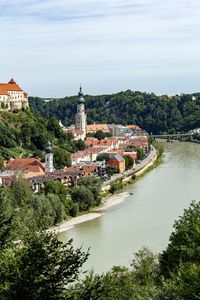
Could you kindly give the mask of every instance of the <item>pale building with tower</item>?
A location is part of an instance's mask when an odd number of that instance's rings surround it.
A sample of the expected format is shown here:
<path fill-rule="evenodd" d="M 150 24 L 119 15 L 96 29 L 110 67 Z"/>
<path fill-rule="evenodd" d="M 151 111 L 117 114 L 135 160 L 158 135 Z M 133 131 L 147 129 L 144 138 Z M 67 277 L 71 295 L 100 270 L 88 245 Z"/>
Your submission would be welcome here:
<path fill-rule="evenodd" d="M 52 147 L 50 142 L 49 141 L 46 148 L 45 161 L 45 171 L 46 173 L 50 173 L 54 172 L 53 160 L 53 156 Z"/>
<path fill-rule="evenodd" d="M 24 92 L 22 88 L 16 83 L 14 79 L 12 79 L 7 83 L 0 83 L 0 110 L 11 110 L 11 111 L 16 109 L 18 110 L 23 109 L 27 109 L 25 108 L 29 107 L 28 98 L 28 94 Z"/>
<path fill-rule="evenodd" d="M 78 98 L 77 111 L 75 118 L 75 131 L 80 132 L 81 139 L 85 140 L 87 132 L 87 118 L 85 110 L 85 100 L 83 96 L 82 88 L 81 86 L 78 94 Z"/>

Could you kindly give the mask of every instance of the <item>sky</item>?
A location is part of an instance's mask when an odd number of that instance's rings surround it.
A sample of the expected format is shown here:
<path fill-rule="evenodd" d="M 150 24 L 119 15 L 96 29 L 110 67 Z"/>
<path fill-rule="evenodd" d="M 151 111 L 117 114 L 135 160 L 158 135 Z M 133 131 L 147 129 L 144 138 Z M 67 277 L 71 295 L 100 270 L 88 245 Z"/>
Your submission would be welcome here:
<path fill-rule="evenodd" d="M 12 76 L 29 95 L 44 97 L 62 97 L 77 94 L 81 82 L 85 94 L 100 94 L 113 93 L 128 89 L 139 91 L 153 92 L 157 94 L 175 94 L 196 92 L 200 90 L 200 0 L 195 0 L 0 0 L 0 52 L 1 56 L 0 63 L 0 82 L 7 82 Z"/>

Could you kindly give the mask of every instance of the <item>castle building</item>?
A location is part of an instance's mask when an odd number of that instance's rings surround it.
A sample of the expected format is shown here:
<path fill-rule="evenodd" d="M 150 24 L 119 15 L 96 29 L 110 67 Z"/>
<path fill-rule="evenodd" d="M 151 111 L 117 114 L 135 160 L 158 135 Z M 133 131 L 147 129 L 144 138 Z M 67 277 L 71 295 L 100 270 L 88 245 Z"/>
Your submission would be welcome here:
<path fill-rule="evenodd" d="M 78 131 L 82 132 L 81 137 L 81 139 L 85 139 L 87 131 L 87 117 L 85 111 L 85 99 L 84 101 L 82 89 L 80 86 L 80 90 L 78 94 L 77 115 L 76 113 L 75 120 L 75 130 Z"/>
<path fill-rule="evenodd" d="M 48 173 L 52 173 L 54 170 L 53 162 L 53 158 L 52 147 L 50 142 L 49 141 L 46 148 L 45 161 L 45 172 Z"/>
<path fill-rule="evenodd" d="M 28 94 L 24 92 L 22 88 L 16 83 L 14 79 L 12 79 L 7 83 L 0 83 L 0 110 L 12 110 L 17 109 L 19 110 L 23 108 L 26 109 L 28 106 L 29 108 L 28 99 Z"/>

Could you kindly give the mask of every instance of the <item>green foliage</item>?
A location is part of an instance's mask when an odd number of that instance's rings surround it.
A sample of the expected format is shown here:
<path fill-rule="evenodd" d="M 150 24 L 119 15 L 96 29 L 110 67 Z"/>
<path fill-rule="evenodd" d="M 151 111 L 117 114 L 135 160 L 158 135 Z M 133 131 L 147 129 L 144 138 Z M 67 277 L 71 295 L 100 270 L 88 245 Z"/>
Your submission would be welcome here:
<path fill-rule="evenodd" d="M 131 157 L 128 155 L 124 155 L 123 157 L 125 160 L 125 165 L 126 169 L 131 169 L 133 166 L 134 162 L 132 158 L 133 157 Z"/>
<path fill-rule="evenodd" d="M 49 140 L 51 143 L 57 147 L 57 149 L 61 148 L 67 151 L 72 152 L 85 149 L 85 146 L 82 140 L 76 141 L 72 140 L 73 136 L 70 134 L 65 134 L 60 127 L 56 118 L 52 118 L 48 121 L 39 115 L 35 112 L 31 112 L 30 110 L 20 111 L 16 114 L 9 112 L 0 112 L 0 118 L 1 122 L 0 127 L 0 153 L 3 158 L 8 159 L 12 157 L 28 157 L 30 154 L 39 158 L 44 159 L 44 151 Z M 59 166 L 63 164 L 61 159 L 62 155 L 60 153 L 60 159 L 58 159 L 58 164 Z M 67 163 L 69 163 L 69 159 L 68 157 Z"/>
<path fill-rule="evenodd" d="M 185 210 L 183 215 L 175 222 L 174 226 L 174 230 L 171 235 L 169 239 L 169 243 L 167 249 L 162 253 L 160 258 L 161 266 L 162 273 L 167 276 L 169 276 L 169 272 L 176 272 L 179 268 L 180 263 L 191 263 L 200 262 L 200 249 L 199 245 L 200 239 L 200 202 L 192 202 L 189 208 Z"/>
<path fill-rule="evenodd" d="M 59 197 L 64 204 L 66 200 L 68 192 L 66 188 L 61 182 L 52 180 L 48 180 L 50 181 L 46 181 L 44 187 L 44 191 L 46 195 L 49 194 L 53 194 L 59 196 Z"/>
<path fill-rule="evenodd" d="M 74 141 L 75 148 L 77 149 L 77 151 L 81 150 L 79 151 L 85 150 L 86 147 L 84 141 L 80 139 L 76 141 Z"/>
<path fill-rule="evenodd" d="M 82 185 L 83 186 L 75 187 L 71 192 L 71 196 L 72 200 L 78 204 L 80 212 L 81 211 L 85 211 L 89 210 L 90 207 L 91 209 L 93 202 L 94 204 L 94 195 L 92 193 L 86 186 Z"/>
<path fill-rule="evenodd" d="M 12 181 L 11 187 L 16 203 L 21 206 L 29 204 L 31 202 L 32 192 L 30 185 L 29 187 L 26 180 L 21 178 L 22 177 L 15 177 Z"/>
<path fill-rule="evenodd" d="M 197 93 L 192 95 L 182 95 L 180 99 L 175 96 L 170 98 L 157 96 L 152 93 L 144 93 L 137 91 L 128 90 L 116 94 L 95 96 L 85 95 L 84 97 L 86 101 L 88 124 L 99 123 L 105 123 L 109 124 L 113 123 L 125 125 L 128 124 L 137 124 L 148 132 L 156 134 L 166 132 L 172 133 L 175 132 L 187 132 L 188 130 L 200 127 L 200 121 L 199 117 L 200 113 L 200 93 Z M 76 112 L 77 97 L 66 97 L 62 99 L 56 99 L 48 103 L 46 103 L 43 99 L 30 97 L 29 100 L 30 106 L 36 111 L 47 118 L 54 117 L 59 120 L 61 119 L 64 125 L 70 125 L 74 123 L 74 117 Z M 197 98 L 195 102 L 192 98 L 193 95 Z"/>
<path fill-rule="evenodd" d="M 100 154 L 98 155 L 96 160 L 99 161 L 104 161 L 104 159 L 107 163 L 110 159 L 109 154 L 105 153 Z"/>
<path fill-rule="evenodd" d="M 109 137 L 113 136 L 109 133 L 106 133 L 101 130 L 96 131 L 93 135 L 93 136 L 99 140 L 106 139 L 104 138 Z"/>
<path fill-rule="evenodd" d="M 55 118 L 50 118 L 47 124 L 47 129 L 55 135 L 55 137 L 60 138 L 64 135 L 64 134 L 61 128 L 57 119 Z"/>
<path fill-rule="evenodd" d="M 144 248 L 135 253 L 134 258 L 132 261 L 131 265 L 133 268 L 135 281 L 141 285 L 142 286 L 149 285 L 153 285 L 157 279 L 159 274 L 159 265 L 157 256 L 152 253 L 149 249 L 145 248 Z"/>
<path fill-rule="evenodd" d="M 89 254 L 82 252 L 80 248 L 73 250 L 71 239 L 68 243 L 64 244 L 58 240 L 56 235 L 49 233 L 29 233 L 28 237 L 21 241 L 19 246 L 15 245 L 12 249 L 7 249 L 0 253 L 0 275 L 1 279 L 0 288 L 0 298 L 7 300 L 18 299 L 22 300 L 59 299 L 65 299 L 64 290 L 77 279 L 79 269 L 86 260 Z"/>
<path fill-rule="evenodd" d="M 137 156 L 138 160 L 140 160 L 144 158 L 144 152 L 141 148 L 137 148 Z"/>
<path fill-rule="evenodd" d="M 71 166 L 71 161 L 70 154 L 65 150 L 60 148 L 56 148 L 54 151 L 54 167 L 57 169 L 64 169 L 62 168 L 67 167 Z"/>
<path fill-rule="evenodd" d="M 55 214 L 54 221 L 54 225 L 57 224 L 61 223 L 66 217 L 65 207 L 63 203 L 60 199 L 59 196 L 58 196 L 54 194 L 47 194 L 47 200 L 48 198 L 54 210 Z"/>
<path fill-rule="evenodd" d="M 198 300 L 200 295 L 200 284 L 199 286 L 200 278 L 200 264 L 198 263 L 184 263 L 186 264 L 181 264 L 179 268 L 178 273 L 171 273 L 171 278 L 162 282 L 163 285 L 162 290 L 162 295 L 161 300 L 164 299 L 188 300 Z"/>
<path fill-rule="evenodd" d="M 93 176 L 87 176 L 82 178 L 79 182 L 79 186 L 72 189 L 71 192 L 71 197 L 73 202 L 77 204 L 78 204 L 78 208 L 75 208 L 75 211 L 79 208 L 80 211 L 84 211 L 88 210 L 92 207 L 97 206 L 101 203 L 102 196 L 101 195 L 101 187 L 100 180 L 97 178 Z"/>
<path fill-rule="evenodd" d="M 129 300 L 195 300 L 199 299 L 200 293 L 199 235 L 200 231 L 200 203 L 193 202 L 180 218 L 175 223 L 173 232 L 170 237 L 170 241 L 166 250 L 161 254 L 159 259 L 150 250 L 143 248 L 134 255 L 130 268 L 120 267 L 113 267 L 111 271 L 100 275 L 88 274 L 77 281 L 80 268 L 89 255 L 80 249 L 74 250 L 71 240 L 63 245 L 57 238 L 55 234 L 40 232 L 27 222 L 33 223 L 32 212 L 36 214 L 41 221 L 48 220 L 48 214 L 51 218 L 51 208 L 53 218 L 59 218 L 60 222 L 64 216 L 63 204 L 58 195 L 49 194 L 45 195 L 34 195 L 30 205 L 25 205 L 26 201 L 15 201 L 14 195 L 9 187 L 0 187 L 0 299 L 5 300 L 20 299 L 35 300 L 44 299 L 96 300 L 112 299 Z M 76 195 L 77 203 L 87 206 L 89 197 L 94 199 L 95 191 L 91 192 L 93 185 L 98 186 L 98 181 L 94 178 L 82 178 L 81 186 L 72 190 Z M 20 242 L 13 243 L 16 229 L 20 229 L 20 221 L 24 220 L 29 229 L 24 228 L 24 233 L 20 237 Z"/>
<path fill-rule="evenodd" d="M 111 185 L 110 190 L 111 193 L 115 193 L 117 191 L 121 190 L 123 187 L 122 181 L 120 180 L 116 180 L 118 181 L 114 181 Z"/>
<path fill-rule="evenodd" d="M 85 186 L 86 188 L 90 190 L 94 197 L 94 202 L 93 200 L 92 206 L 98 206 L 101 202 L 102 197 L 101 196 L 101 186 L 100 179 L 94 176 L 86 176 L 80 179 L 79 183 L 80 186 Z"/>
<path fill-rule="evenodd" d="M 31 207 L 33 208 L 34 212 L 34 217 L 37 225 L 39 229 L 45 229 L 54 224 L 55 222 L 56 214 L 52 205 L 48 197 L 47 197 L 43 194 L 39 195 L 33 195 L 31 202 Z"/>
<path fill-rule="evenodd" d="M 9 148 L 13 148 L 17 146 L 18 145 L 17 132 L 12 128 L 10 128 L 2 124 L 0 124 L 0 143 L 1 147 Z"/>
<path fill-rule="evenodd" d="M 144 300 L 157 299 L 158 292 L 158 288 L 154 286 L 149 286 L 148 284 L 145 286 L 140 286 L 135 280 L 134 275 L 134 271 L 130 271 L 128 268 L 120 267 L 114 267 L 111 271 L 101 275 L 95 275 L 92 273 L 86 277 L 83 281 L 75 285 L 74 289 L 68 291 L 68 295 L 67 299 L 73 300 L 77 299 L 88 300 L 86 299 L 103 300 L 105 299 L 110 300 L 116 299 L 123 300 Z"/>

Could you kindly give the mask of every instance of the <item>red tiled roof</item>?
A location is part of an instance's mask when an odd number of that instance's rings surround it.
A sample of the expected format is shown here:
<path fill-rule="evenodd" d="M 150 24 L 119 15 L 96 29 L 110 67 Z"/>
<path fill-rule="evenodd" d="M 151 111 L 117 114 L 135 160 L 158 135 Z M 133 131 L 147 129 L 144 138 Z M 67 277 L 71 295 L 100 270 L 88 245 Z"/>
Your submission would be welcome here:
<path fill-rule="evenodd" d="M 137 125 L 127 125 L 126 127 L 130 129 L 137 130 L 143 130 Z"/>
<path fill-rule="evenodd" d="M 85 174 L 89 174 L 95 171 L 96 171 L 97 167 L 98 166 L 90 165 L 83 165 L 82 168 L 85 173 Z"/>
<path fill-rule="evenodd" d="M 15 83 L 17 82 L 14 81 L 14 79 L 12 79 L 8 82 L 10 83 L 0 83 L 0 94 L 3 95 L 8 95 L 8 91 L 23 91 L 19 85 Z"/>
<path fill-rule="evenodd" d="M 30 172 L 40 172 L 42 169 L 44 172 L 44 167 L 42 163 L 38 160 L 34 158 L 17 158 L 13 160 L 11 160 L 5 164 L 6 171 L 7 170 L 13 171 Z"/>
<path fill-rule="evenodd" d="M 87 132 L 94 132 L 99 130 L 104 131 L 109 131 L 108 125 L 106 124 L 89 124 L 91 125 L 87 125 Z"/>

